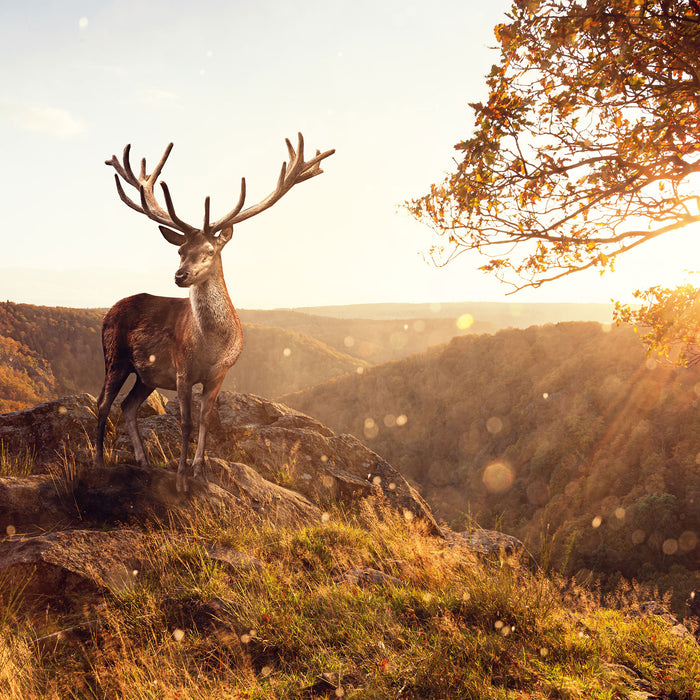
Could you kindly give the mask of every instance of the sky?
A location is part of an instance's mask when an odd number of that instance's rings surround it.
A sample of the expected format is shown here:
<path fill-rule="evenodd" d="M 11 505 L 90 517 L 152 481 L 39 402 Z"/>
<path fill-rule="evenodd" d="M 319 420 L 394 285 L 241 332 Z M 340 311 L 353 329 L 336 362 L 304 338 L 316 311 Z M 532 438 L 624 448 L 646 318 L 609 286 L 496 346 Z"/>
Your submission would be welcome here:
<path fill-rule="evenodd" d="M 213 219 L 235 205 L 242 175 L 247 179 L 249 204 L 271 192 L 286 154 L 284 139 L 303 131 L 308 153 L 335 148 L 321 175 L 294 188 L 272 208 L 238 226 L 223 253 L 225 276 L 234 305 L 251 309 L 379 302 L 502 301 L 533 302 L 629 300 L 635 288 L 678 282 L 698 251 L 692 232 L 676 233 L 619 259 L 615 274 L 586 273 L 506 297 L 510 289 L 476 269 L 486 261 L 475 254 L 462 256 L 445 268 L 435 268 L 424 258 L 436 235 L 401 208 L 403 201 L 422 195 L 450 169 L 455 155 L 453 144 L 470 136 L 474 124 L 468 103 L 486 98 L 485 76 L 498 58 L 492 27 L 504 20 L 509 3 L 502 0 L 434 0 L 418 2 L 387 0 L 148 0 L 36 0 L 29 2 L 0 1 L 0 61 L 3 89 L 0 99 L 0 196 L 4 245 L 0 262 L 0 299 L 48 305 L 104 307 L 127 295 L 143 291 L 176 297 L 187 294 L 172 282 L 179 256 L 150 220 L 126 207 L 117 197 L 112 170 L 103 163 L 130 143 L 134 165 L 144 156 L 152 167 L 172 140 L 175 145 L 161 177 L 169 184 L 179 216 L 200 226 L 205 196 L 211 195 Z"/>

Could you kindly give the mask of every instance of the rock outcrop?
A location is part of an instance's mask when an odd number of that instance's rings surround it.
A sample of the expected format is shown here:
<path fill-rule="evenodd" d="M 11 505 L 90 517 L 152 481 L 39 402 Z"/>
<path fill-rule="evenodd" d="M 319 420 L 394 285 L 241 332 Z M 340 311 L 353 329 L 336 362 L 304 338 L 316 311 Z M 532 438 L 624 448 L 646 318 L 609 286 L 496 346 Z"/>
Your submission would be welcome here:
<path fill-rule="evenodd" d="M 92 464 L 92 437 L 95 431 L 96 400 L 88 394 L 66 397 L 25 410 L 0 415 L 0 438 L 6 473 L 13 474 L 13 465 L 22 465 L 16 476 L 0 476 L 0 547 L 0 588 L 19 590 L 34 603 L 27 608 L 70 606 L 69 600 L 92 600 L 96 606 L 104 592 L 131 586 L 148 560 L 140 528 L 150 522 L 166 526 L 175 538 L 183 535 L 188 521 L 206 507 L 222 518 L 289 528 L 322 521 L 324 511 L 335 506 L 350 511 L 368 497 L 408 519 L 421 522 L 427 533 L 443 537 L 427 505 L 400 473 L 350 435 L 337 435 L 314 419 L 281 405 L 255 396 L 221 392 L 212 416 L 207 446 L 206 480 L 189 480 L 190 491 L 184 496 L 175 490 L 175 469 L 181 446 L 177 403 L 154 393 L 140 411 L 139 424 L 152 467 L 136 467 L 119 408 L 111 412 L 107 446 L 108 467 L 97 469 Z M 240 553 L 210 542 L 205 549 L 209 557 L 232 569 L 257 569 L 259 562 L 243 560 Z"/>
<path fill-rule="evenodd" d="M 316 420 L 279 404 L 250 395 L 221 392 L 211 419 L 207 443 L 209 459 L 206 482 L 193 482 L 194 496 L 210 502 L 230 502 L 238 498 L 240 508 L 248 506 L 256 513 L 273 503 L 296 503 L 289 512 L 311 514 L 308 503 L 323 509 L 336 502 L 348 507 L 369 496 L 379 497 L 411 519 L 421 519 L 432 534 L 441 534 L 427 504 L 398 471 L 350 435 L 337 435 Z M 45 403 L 32 409 L 0 415 L 0 438 L 8 455 L 30 455 L 36 464 L 34 471 L 51 473 L 57 492 L 71 490 L 72 497 L 92 512 L 101 510 L 100 502 L 109 501 L 116 513 L 124 510 L 118 503 L 129 503 L 132 512 L 155 511 L 182 505 L 170 490 L 170 471 L 155 467 L 140 470 L 129 463 L 132 450 L 117 408 L 110 414 L 114 432 L 111 445 L 118 464 L 106 470 L 94 470 L 91 465 L 91 439 L 95 429 L 95 399 L 86 393 Z M 176 400 L 166 403 L 155 393 L 141 411 L 139 423 L 145 446 L 152 463 L 173 467 L 180 450 L 179 412 Z M 7 521 L 2 509 L 19 510 L 11 505 L 25 492 L 27 509 L 40 508 L 40 498 L 51 488 L 46 478 L 9 485 L 0 481 L 0 489 L 9 490 L 0 508 L 0 519 Z M 230 495 L 219 494 L 218 487 Z"/>

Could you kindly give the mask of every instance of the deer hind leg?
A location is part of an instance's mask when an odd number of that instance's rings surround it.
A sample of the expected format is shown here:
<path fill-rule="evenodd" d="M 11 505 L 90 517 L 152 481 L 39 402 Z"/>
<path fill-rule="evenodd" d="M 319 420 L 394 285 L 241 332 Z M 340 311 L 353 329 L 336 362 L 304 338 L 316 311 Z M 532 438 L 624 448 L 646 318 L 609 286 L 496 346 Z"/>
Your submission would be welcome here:
<path fill-rule="evenodd" d="M 135 460 L 138 465 L 143 467 L 148 466 L 148 462 L 143 445 L 141 436 L 138 429 L 137 422 L 137 413 L 140 406 L 153 391 L 155 387 L 146 385 L 137 375 L 136 382 L 120 406 L 125 420 L 126 426 L 134 451 Z"/>
<path fill-rule="evenodd" d="M 204 461 L 205 453 L 206 437 L 210 416 L 224 378 L 224 376 L 210 384 L 203 385 L 200 420 L 197 446 L 193 464 L 193 478 L 199 478 Z"/>
<path fill-rule="evenodd" d="M 120 368 L 109 367 L 106 371 L 104 384 L 97 403 L 98 412 L 95 451 L 93 462 L 96 467 L 104 467 L 104 438 L 106 423 L 109 415 L 110 409 L 119 391 L 130 373 L 130 368 Z"/>
<path fill-rule="evenodd" d="M 178 376 L 177 390 L 180 412 L 180 420 L 182 436 L 182 445 L 176 480 L 176 488 L 178 492 L 187 492 L 186 476 L 188 447 L 192 428 L 191 405 L 192 384 L 183 380 Z"/>

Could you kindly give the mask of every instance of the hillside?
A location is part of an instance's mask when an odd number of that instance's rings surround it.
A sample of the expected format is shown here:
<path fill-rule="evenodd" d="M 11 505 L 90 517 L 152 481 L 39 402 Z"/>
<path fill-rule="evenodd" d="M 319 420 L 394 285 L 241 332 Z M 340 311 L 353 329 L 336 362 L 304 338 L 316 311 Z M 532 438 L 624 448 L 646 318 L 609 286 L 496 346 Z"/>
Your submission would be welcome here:
<path fill-rule="evenodd" d="M 44 398 L 79 391 L 99 391 L 104 375 L 100 334 L 102 311 L 95 309 L 78 309 L 17 304 L 10 302 L 0 302 L 0 336 L 15 340 L 49 367 L 54 378 L 53 387 L 46 385 Z"/>
<path fill-rule="evenodd" d="M 330 378 L 355 371 L 368 366 L 367 362 L 341 352 L 309 335 L 284 329 L 249 323 L 244 323 L 244 351 L 236 364 L 229 372 L 224 382 L 223 389 L 275 397 L 288 392 L 315 385 Z"/>
<path fill-rule="evenodd" d="M 35 352 L 31 350 L 18 341 L 0 335 L 0 413 L 19 409 L 36 403 L 55 393 L 55 381 L 49 364 Z"/>
<path fill-rule="evenodd" d="M 431 346 L 445 343 L 455 336 L 476 333 L 494 332 L 500 327 L 488 321 L 481 320 L 465 313 L 460 315 L 437 316 L 426 310 L 426 317 L 410 317 L 411 309 L 400 306 L 396 311 L 406 311 L 406 318 L 377 319 L 360 316 L 353 318 L 334 317 L 283 309 L 275 310 L 241 310 L 242 321 L 287 329 L 313 337 L 338 351 L 372 364 L 380 364 L 426 350 Z M 339 307 L 338 313 L 348 313 L 356 307 Z M 365 308 L 359 307 L 358 312 L 362 312 Z M 458 325 L 461 316 L 462 322 Z"/>
<path fill-rule="evenodd" d="M 590 570 L 664 582 L 657 574 L 683 577 L 699 569 L 700 479 L 696 463 L 700 454 L 700 370 L 678 370 L 647 359 L 635 334 L 625 327 L 606 331 L 596 323 L 569 323 L 456 338 L 445 346 L 281 398 L 285 403 L 319 418 L 336 431 L 354 433 L 416 483 L 439 517 L 459 523 L 473 518 L 485 527 L 497 526 L 536 545 L 548 531 L 554 555 L 572 572 Z"/>
<path fill-rule="evenodd" d="M 36 306 L 5 302 L 0 304 L 0 410 L 14 410 L 31 406 L 40 401 L 75 392 L 87 392 L 97 396 L 101 390 L 104 374 L 101 334 L 103 310 Z M 367 365 L 366 361 L 324 344 L 322 340 L 290 330 L 244 322 L 245 350 L 239 362 L 227 377 L 224 387 L 272 397 L 318 383 Z"/>
<path fill-rule="evenodd" d="M 509 304 L 464 302 L 459 304 L 383 304 L 309 309 L 305 312 L 283 309 L 269 311 L 239 310 L 244 324 L 245 352 L 227 378 L 225 387 L 272 397 L 306 388 L 363 367 L 406 357 L 445 343 L 455 336 L 495 331 L 506 326 L 520 327 L 526 320 L 533 322 L 563 318 L 588 318 L 609 320 L 610 310 L 607 305 L 545 304 Z M 103 379 L 103 363 L 100 336 L 101 321 L 104 310 L 38 306 L 5 302 L 0 304 L 0 337 L 21 343 L 11 368 L 0 363 L 4 373 L 0 380 L 0 408 L 7 410 L 30 406 L 37 401 L 79 391 L 99 394 Z M 25 357 L 27 366 L 38 362 L 54 378 L 45 383 L 17 369 L 18 357 Z"/>
<path fill-rule="evenodd" d="M 100 469 L 92 466 L 85 436 L 94 433 L 95 399 L 86 395 L 67 397 L 28 410 L 0 416 L 0 435 L 10 441 L 0 457 L 0 655 L 0 696 L 5 700 L 116 698 L 187 700 L 348 698 L 370 700 L 466 698 L 476 700 L 613 700 L 692 700 L 700 686 L 700 651 L 693 617 L 681 624 L 658 599 L 649 600 L 628 587 L 612 608 L 536 564 L 517 540 L 476 528 L 458 532 L 438 527 L 424 502 L 389 464 L 348 436 L 338 436 L 313 419 L 255 396 L 221 393 L 207 481 L 190 479 L 187 499 L 178 494 L 166 454 L 177 453 L 179 441 L 175 408 L 157 401 L 141 412 L 154 448 L 152 466 L 135 466 L 119 446 L 126 437 L 123 422 L 111 431 L 112 457 L 127 457 Z"/>

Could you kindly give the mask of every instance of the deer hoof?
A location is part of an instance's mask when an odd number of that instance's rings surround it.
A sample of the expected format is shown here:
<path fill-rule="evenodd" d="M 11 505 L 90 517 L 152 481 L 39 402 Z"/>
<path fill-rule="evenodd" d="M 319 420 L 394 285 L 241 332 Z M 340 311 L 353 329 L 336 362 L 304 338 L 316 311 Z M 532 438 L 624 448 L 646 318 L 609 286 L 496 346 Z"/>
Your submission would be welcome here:
<path fill-rule="evenodd" d="M 176 489 L 178 493 L 187 493 L 188 489 L 187 478 L 184 474 L 178 471 L 176 477 Z"/>
<path fill-rule="evenodd" d="M 198 463 L 200 464 L 193 465 L 193 478 L 199 481 L 206 482 L 207 479 L 203 472 L 203 463 Z"/>

